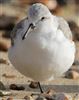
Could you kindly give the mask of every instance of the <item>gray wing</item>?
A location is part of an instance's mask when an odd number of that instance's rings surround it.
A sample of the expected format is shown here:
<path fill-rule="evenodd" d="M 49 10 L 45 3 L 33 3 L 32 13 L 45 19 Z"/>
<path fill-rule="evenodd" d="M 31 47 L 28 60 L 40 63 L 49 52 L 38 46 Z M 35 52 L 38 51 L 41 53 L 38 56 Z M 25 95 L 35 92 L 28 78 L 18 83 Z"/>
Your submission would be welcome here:
<path fill-rule="evenodd" d="M 20 22 L 16 24 L 11 33 L 11 44 L 13 47 L 14 43 L 14 39 L 16 38 L 17 34 L 18 34 L 24 30 L 25 21 L 28 19 L 26 18 L 20 21 Z"/>
<path fill-rule="evenodd" d="M 71 40 L 73 39 L 71 30 L 70 29 L 68 23 L 65 21 L 66 20 L 61 17 L 58 17 L 58 21 L 59 25 L 58 28 L 62 30 L 64 35 L 66 35 L 64 36 Z"/>

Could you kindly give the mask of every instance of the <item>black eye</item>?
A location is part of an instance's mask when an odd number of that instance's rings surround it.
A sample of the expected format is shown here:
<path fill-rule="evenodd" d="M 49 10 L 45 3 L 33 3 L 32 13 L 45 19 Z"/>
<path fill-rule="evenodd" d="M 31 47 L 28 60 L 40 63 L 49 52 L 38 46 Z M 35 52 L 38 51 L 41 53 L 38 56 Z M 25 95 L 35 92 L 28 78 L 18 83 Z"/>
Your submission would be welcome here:
<path fill-rule="evenodd" d="M 46 18 L 44 17 L 42 17 L 41 20 L 42 21 Z"/>

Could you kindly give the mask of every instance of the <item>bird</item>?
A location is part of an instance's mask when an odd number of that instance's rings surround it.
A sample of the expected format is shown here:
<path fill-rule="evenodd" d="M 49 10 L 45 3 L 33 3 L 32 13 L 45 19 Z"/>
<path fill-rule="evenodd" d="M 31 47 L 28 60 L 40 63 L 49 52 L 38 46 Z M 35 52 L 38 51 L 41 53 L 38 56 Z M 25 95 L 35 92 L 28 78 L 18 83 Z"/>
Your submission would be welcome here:
<path fill-rule="evenodd" d="M 32 5 L 31 5 L 29 9 L 28 8 L 27 16 L 19 22 L 16 25 L 11 33 L 11 46 L 8 51 L 8 55 L 9 59 L 12 64 L 19 72 L 28 77 L 39 83 L 43 81 L 49 81 L 62 76 L 62 74 L 69 70 L 72 65 L 74 61 L 75 57 L 75 44 L 73 40 L 72 33 L 66 20 L 63 18 L 59 16 L 53 15 L 45 5 L 41 3 L 36 3 Z M 41 92 L 43 92 L 42 89 Z M 40 88 L 40 83 L 39 86 Z"/>

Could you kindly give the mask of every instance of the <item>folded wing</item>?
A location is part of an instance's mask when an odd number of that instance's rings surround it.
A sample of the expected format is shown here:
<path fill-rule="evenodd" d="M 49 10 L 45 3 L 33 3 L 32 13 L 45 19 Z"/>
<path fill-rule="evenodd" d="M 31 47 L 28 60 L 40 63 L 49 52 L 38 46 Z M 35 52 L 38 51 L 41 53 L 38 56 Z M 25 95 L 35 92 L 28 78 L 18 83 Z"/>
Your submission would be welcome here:
<path fill-rule="evenodd" d="M 58 27 L 61 31 L 62 29 L 62 31 L 65 36 L 66 37 L 71 40 L 73 40 L 72 33 L 67 22 L 65 21 L 66 20 L 61 17 L 56 18 L 58 19 L 58 23 L 59 23 Z"/>

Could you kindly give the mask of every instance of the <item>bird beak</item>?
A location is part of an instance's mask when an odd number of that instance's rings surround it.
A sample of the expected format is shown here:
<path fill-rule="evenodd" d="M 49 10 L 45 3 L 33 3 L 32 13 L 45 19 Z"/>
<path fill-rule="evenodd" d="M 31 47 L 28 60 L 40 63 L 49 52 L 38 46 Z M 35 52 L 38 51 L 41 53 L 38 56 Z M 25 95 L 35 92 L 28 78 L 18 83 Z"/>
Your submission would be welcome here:
<path fill-rule="evenodd" d="M 29 26 L 25 33 L 24 34 L 22 38 L 22 40 L 24 40 L 26 36 L 27 36 L 30 31 L 30 30 L 35 28 L 35 27 L 32 23 L 30 24 L 29 25 Z"/>

